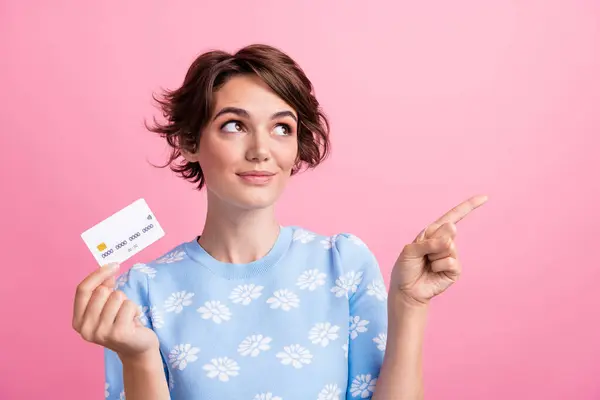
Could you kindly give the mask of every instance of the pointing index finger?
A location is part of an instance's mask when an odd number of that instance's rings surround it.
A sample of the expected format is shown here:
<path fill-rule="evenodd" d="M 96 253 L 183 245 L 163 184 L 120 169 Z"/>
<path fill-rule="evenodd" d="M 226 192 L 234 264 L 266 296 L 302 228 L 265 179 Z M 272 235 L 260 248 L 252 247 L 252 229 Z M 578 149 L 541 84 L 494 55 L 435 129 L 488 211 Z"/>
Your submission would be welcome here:
<path fill-rule="evenodd" d="M 463 202 L 452 209 L 435 221 L 435 224 L 440 225 L 447 223 L 456 223 L 463 219 L 471 212 L 482 205 L 486 202 L 488 198 L 484 194 L 479 196 L 474 196 Z"/>

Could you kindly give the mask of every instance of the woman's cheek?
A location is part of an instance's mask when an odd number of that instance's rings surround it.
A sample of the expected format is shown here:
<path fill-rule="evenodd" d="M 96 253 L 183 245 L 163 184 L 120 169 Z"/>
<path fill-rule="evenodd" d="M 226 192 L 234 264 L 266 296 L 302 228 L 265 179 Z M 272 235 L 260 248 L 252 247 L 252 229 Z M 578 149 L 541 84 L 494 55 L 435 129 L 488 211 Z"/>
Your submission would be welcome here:
<path fill-rule="evenodd" d="M 288 144 L 281 149 L 281 158 L 280 165 L 283 170 L 291 170 L 295 164 L 297 159 L 298 153 L 298 148 L 297 143 L 293 144 Z"/>

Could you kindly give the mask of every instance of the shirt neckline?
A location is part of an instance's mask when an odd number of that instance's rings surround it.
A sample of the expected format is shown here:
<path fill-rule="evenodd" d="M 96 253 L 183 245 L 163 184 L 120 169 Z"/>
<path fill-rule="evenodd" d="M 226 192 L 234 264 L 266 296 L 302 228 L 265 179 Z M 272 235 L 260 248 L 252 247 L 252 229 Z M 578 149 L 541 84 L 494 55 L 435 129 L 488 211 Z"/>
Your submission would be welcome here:
<path fill-rule="evenodd" d="M 291 243 L 293 235 L 292 227 L 287 227 L 281 226 L 278 236 L 274 244 L 267 254 L 261 258 L 252 262 L 244 264 L 240 264 L 221 262 L 210 255 L 198 242 L 199 235 L 185 244 L 185 250 L 189 257 L 213 274 L 229 280 L 246 279 L 262 275 L 274 267 L 287 251 Z"/>

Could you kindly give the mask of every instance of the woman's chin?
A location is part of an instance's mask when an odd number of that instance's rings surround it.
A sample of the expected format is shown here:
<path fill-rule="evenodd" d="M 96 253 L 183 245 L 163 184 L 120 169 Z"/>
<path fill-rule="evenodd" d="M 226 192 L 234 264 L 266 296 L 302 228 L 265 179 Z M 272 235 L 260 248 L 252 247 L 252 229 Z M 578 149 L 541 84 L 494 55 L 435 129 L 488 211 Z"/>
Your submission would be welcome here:
<path fill-rule="evenodd" d="M 235 204 L 238 208 L 246 210 L 255 210 L 269 208 L 273 206 L 276 202 L 280 195 L 272 193 L 258 193 L 250 191 L 238 195 L 231 199 L 230 203 Z"/>
<path fill-rule="evenodd" d="M 282 191 L 275 185 L 259 186 L 237 185 L 226 187 L 214 188 L 209 188 L 209 195 L 208 197 L 209 203 L 214 202 L 228 204 L 227 208 L 232 206 L 241 210 L 253 210 L 269 208 L 273 206 L 279 199 Z"/>

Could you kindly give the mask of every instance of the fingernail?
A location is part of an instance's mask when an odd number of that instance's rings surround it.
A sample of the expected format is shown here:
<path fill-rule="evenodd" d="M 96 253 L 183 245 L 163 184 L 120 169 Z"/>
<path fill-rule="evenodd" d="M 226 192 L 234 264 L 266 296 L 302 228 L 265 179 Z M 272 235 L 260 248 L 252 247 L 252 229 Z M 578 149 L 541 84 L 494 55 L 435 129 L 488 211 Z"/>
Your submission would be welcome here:
<path fill-rule="evenodd" d="M 118 270 L 120 266 L 118 263 L 110 263 L 105 266 L 105 267 L 111 270 Z"/>

